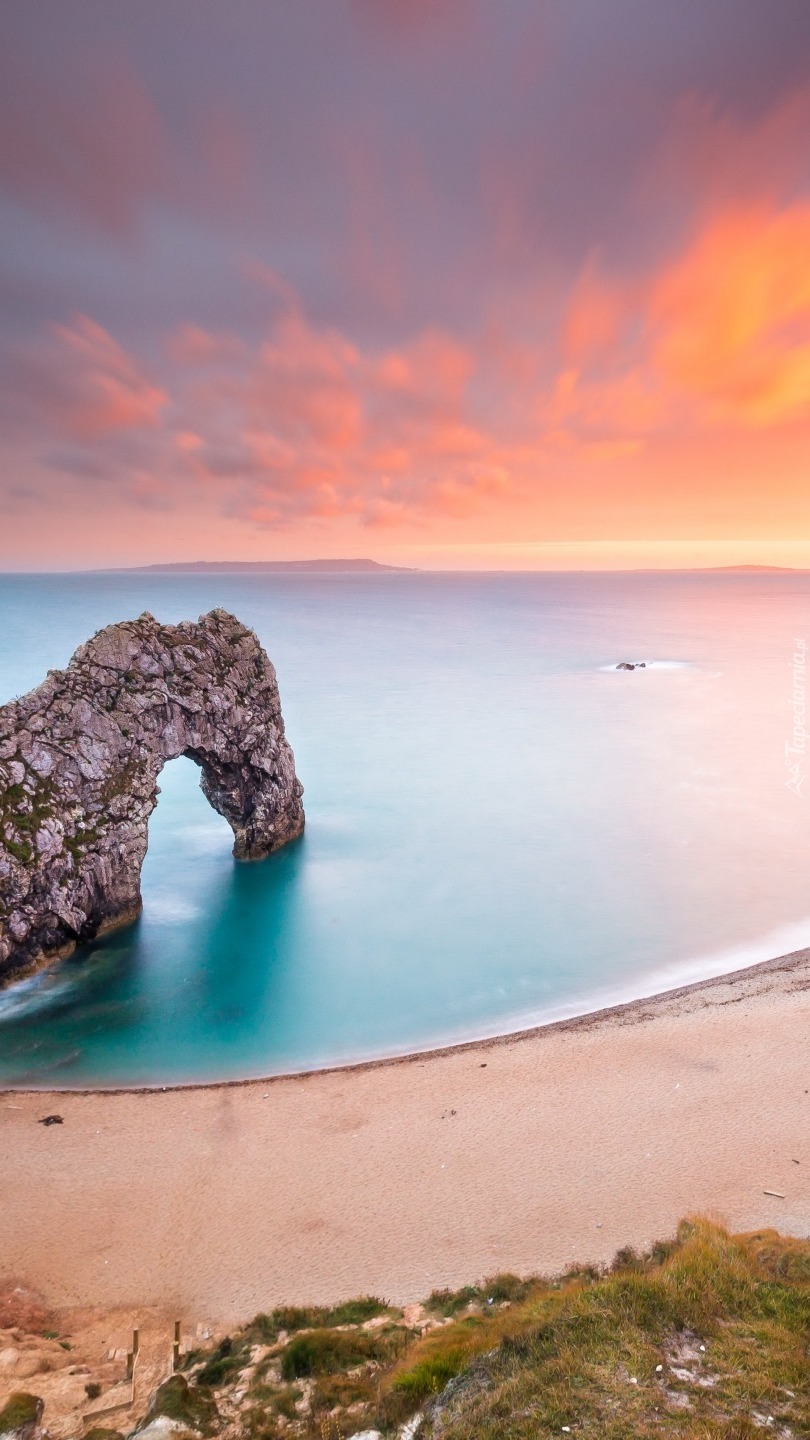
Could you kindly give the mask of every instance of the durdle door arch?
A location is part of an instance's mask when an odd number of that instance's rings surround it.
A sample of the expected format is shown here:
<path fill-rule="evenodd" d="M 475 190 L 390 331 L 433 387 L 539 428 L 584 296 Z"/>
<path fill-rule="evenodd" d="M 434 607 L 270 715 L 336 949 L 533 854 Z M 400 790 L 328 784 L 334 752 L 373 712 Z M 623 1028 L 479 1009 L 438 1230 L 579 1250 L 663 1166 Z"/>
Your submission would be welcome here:
<path fill-rule="evenodd" d="M 275 671 L 254 633 L 224 610 L 216 609 L 196 620 L 164 627 L 151 614 L 105 628 L 78 649 L 65 670 L 50 672 L 42 685 L 0 709 L 0 985 L 23 976 L 105 930 L 134 918 L 141 908 L 140 874 L 147 847 L 148 819 L 157 801 L 159 771 L 168 760 L 187 755 L 201 767 L 201 787 L 212 806 L 229 821 L 234 833 L 233 854 L 240 859 L 261 859 L 300 835 L 304 829 L 303 792 L 285 735 Z"/>

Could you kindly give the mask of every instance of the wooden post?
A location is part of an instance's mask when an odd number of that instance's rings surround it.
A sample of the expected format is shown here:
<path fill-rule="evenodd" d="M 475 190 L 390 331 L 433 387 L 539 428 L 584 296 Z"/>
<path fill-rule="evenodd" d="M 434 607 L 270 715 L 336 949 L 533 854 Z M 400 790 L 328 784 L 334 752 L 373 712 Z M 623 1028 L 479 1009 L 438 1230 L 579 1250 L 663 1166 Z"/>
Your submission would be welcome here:
<path fill-rule="evenodd" d="M 139 1347 L 139 1329 L 135 1328 L 133 1331 L 133 1344 L 132 1346 L 133 1360 L 137 1358 Z"/>
<path fill-rule="evenodd" d="M 173 1373 L 179 1369 L 180 1361 L 180 1342 L 181 1322 L 177 1319 L 174 1324 L 174 1340 L 173 1345 L 172 1368 Z"/>
<path fill-rule="evenodd" d="M 132 1351 L 128 1351 L 127 1354 L 126 1375 L 126 1379 L 129 1383 L 133 1378 L 133 1365 L 134 1357 Z"/>

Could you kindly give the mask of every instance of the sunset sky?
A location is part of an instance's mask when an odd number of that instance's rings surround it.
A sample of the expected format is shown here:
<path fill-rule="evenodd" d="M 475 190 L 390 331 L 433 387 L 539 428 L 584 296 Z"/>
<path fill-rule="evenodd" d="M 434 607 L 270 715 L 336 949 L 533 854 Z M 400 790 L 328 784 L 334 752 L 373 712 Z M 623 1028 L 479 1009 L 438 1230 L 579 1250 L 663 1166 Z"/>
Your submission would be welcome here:
<path fill-rule="evenodd" d="M 810 565 L 810 5 L 807 0 L 125 0 L 4 0 L 0 22 L 0 564 L 6 570 L 135 564 L 174 559 L 274 559 L 361 555 L 398 564 L 446 568 L 553 568 L 752 563 Z"/>

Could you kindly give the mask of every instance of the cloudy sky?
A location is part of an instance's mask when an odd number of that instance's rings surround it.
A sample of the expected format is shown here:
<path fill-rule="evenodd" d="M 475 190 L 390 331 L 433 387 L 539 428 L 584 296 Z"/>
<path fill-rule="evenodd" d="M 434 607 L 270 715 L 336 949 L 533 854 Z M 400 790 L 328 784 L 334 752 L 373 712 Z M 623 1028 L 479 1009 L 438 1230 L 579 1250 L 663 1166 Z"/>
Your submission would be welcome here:
<path fill-rule="evenodd" d="M 175 560 L 350 555 L 450 568 L 810 561 L 810 8 L 804 0 L 271 0 L 4 0 L 0 26 L 0 563 L 6 570 Z"/>

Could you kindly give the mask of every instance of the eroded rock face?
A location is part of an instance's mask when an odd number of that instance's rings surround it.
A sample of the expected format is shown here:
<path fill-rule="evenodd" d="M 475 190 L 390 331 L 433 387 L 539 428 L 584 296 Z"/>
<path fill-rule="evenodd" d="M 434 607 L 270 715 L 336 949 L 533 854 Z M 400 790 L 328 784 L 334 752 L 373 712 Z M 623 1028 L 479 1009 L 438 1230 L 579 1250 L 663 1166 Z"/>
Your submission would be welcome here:
<path fill-rule="evenodd" d="M 285 736 L 275 673 L 255 634 L 222 609 L 197 620 L 166 627 L 146 612 L 137 620 L 107 627 L 78 649 L 65 671 L 52 671 L 40 687 L 0 709 L 0 985 L 17 978 L 112 926 L 133 918 L 141 908 L 140 873 L 147 846 L 147 824 L 158 794 L 157 778 L 164 762 L 185 754 L 202 767 L 201 786 L 212 806 L 228 820 L 235 834 L 234 855 L 241 859 L 262 858 L 301 834 L 304 826 L 302 787 L 295 775 L 293 754 Z"/>

